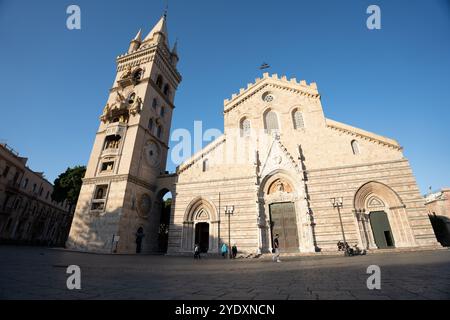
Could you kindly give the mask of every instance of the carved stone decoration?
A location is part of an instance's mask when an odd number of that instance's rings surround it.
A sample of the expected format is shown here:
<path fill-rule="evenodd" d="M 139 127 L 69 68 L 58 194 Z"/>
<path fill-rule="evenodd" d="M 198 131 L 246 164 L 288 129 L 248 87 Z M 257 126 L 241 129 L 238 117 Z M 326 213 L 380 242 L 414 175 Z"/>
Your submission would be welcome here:
<path fill-rule="evenodd" d="M 130 65 L 129 64 L 126 68 L 126 70 L 122 73 L 121 78 L 121 80 L 125 79 L 130 78 L 132 74 L 132 70 Z"/>
<path fill-rule="evenodd" d="M 117 92 L 116 99 L 116 103 L 121 104 L 126 102 L 126 98 L 118 91 Z"/>
<path fill-rule="evenodd" d="M 108 117 L 111 113 L 111 109 L 112 109 L 109 103 L 107 103 L 103 110 L 102 114 L 100 118 L 101 121 L 105 123 L 107 121 Z"/>
<path fill-rule="evenodd" d="M 144 72 L 145 72 L 145 68 L 142 68 L 138 66 L 133 69 L 129 64 L 124 70 L 124 71 L 120 77 L 121 78 L 117 81 L 120 87 L 124 88 L 131 85 L 135 85 L 140 81 L 140 77 L 136 77 L 136 73 L 140 71 L 141 73 L 141 77 Z"/>
<path fill-rule="evenodd" d="M 139 97 L 137 95 L 131 105 L 130 102 L 123 94 L 118 91 L 115 98 L 113 104 L 107 103 L 103 110 L 102 114 L 99 119 L 105 123 L 115 117 L 120 117 L 124 115 L 128 116 L 128 112 L 133 116 L 141 112 L 143 103 L 142 99 Z"/>
<path fill-rule="evenodd" d="M 134 101 L 129 110 L 132 115 L 135 115 L 136 113 L 140 113 L 142 105 L 142 100 L 141 98 L 137 96 Z"/>
<path fill-rule="evenodd" d="M 207 221 L 211 218 L 209 218 L 209 214 L 203 209 L 201 210 L 197 213 L 197 214 L 195 218 L 196 221 Z"/>
<path fill-rule="evenodd" d="M 288 183 L 282 179 L 278 179 L 274 181 L 269 188 L 269 190 L 268 194 L 279 193 L 292 193 L 292 188 L 289 183 Z"/>
<path fill-rule="evenodd" d="M 368 201 L 368 207 L 371 208 L 381 207 L 385 207 L 385 205 L 382 200 L 375 196 L 372 196 Z"/>
<path fill-rule="evenodd" d="M 281 156 L 279 155 L 275 156 L 272 159 L 273 163 L 276 165 L 277 165 L 281 164 L 283 160 Z"/>
<path fill-rule="evenodd" d="M 145 193 L 140 196 L 140 197 L 138 205 L 138 211 L 137 209 L 138 215 L 142 218 L 147 218 L 151 211 L 152 205 L 152 201 L 150 195 L 149 195 Z"/>

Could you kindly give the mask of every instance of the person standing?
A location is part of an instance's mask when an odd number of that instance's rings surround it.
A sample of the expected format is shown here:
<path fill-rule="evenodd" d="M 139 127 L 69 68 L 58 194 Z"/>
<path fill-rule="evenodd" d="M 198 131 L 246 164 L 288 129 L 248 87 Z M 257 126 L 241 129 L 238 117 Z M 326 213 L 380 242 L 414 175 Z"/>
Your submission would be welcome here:
<path fill-rule="evenodd" d="M 200 253 L 200 248 L 199 244 L 196 243 L 194 247 L 194 259 L 199 259 L 201 258 Z"/>
<path fill-rule="evenodd" d="M 144 232 L 142 227 L 139 227 L 139 228 L 136 234 L 135 233 L 136 239 L 136 252 L 137 254 L 141 253 L 142 247 L 142 241 L 145 236 Z"/>
<path fill-rule="evenodd" d="M 279 249 L 279 234 L 276 234 L 273 241 L 273 261 L 280 262 L 281 262 L 280 258 L 278 257 L 280 256 Z"/>
<path fill-rule="evenodd" d="M 236 244 L 235 243 L 232 247 L 232 255 L 233 259 L 235 259 L 237 255 L 237 251 L 238 252 Z"/>
<path fill-rule="evenodd" d="M 221 254 L 223 258 L 226 258 L 228 251 L 228 245 L 227 247 L 226 243 L 223 243 L 222 247 L 221 248 Z"/>

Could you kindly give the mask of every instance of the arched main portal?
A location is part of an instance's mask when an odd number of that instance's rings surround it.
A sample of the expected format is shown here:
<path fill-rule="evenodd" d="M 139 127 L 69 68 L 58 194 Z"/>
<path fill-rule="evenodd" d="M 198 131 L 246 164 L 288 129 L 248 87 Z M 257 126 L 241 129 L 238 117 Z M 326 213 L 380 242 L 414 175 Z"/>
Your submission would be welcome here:
<path fill-rule="evenodd" d="M 260 248 L 262 252 L 270 252 L 272 249 L 274 236 L 279 233 L 280 252 L 315 252 L 310 216 L 305 196 L 301 191 L 300 182 L 296 181 L 295 174 L 291 174 L 283 170 L 277 170 L 266 176 L 262 181 L 259 193 L 259 209 L 260 213 L 258 218 L 260 231 Z"/>
<path fill-rule="evenodd" d="M 269 205 L 270 218 L 271 224 L 271 237 L 273 240 L 276 235 L 280 236 L 279 237 L 280 252 L 298 252 L 299 248 L 299 241 L 297 224 L 295 212 L 295 207 L 293 202 L 277 202 Z"/>
<path fill-rule="evenodd" d="M 400 197 L 391 188 L 384 184 L 376 181 L 371 181 L 361 186 L 355 194 L 354 201 L 355 214 L 357 219 L 362 242 L 363 246 L 370 249 L 383 248 L 406 247 L 415 246 L 415 239 L 409 221 L 405 207 Z"/>
<path fill-rule="evenodd" d="M 199 244 L 202 252 L 217 253 L 219 249 L 218 236 L 218 228 L 219 226 L 217 210 L 211 201 L 203 197 L 198 197 L 193 199 L 186 209 L 183 225 L 182 236 L 182 247 L 184 251 L 193 252 L 195 243 Z"/>

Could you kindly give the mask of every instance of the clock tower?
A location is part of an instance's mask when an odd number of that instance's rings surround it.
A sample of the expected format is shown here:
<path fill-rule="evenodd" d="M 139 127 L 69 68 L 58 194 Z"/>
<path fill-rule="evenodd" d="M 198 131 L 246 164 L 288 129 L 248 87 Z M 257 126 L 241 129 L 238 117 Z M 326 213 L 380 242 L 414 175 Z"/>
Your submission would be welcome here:
<path fill-rule="evenodd" d="M 144 38 L 140 30 L 131 41 L 127 52 L 117 57 L 117 72 L 105 106 L 101 112 L 99 126 L 76 208 L 67 246 L 79 250 L 109 253 L 136 253 L 136 233 L 144 232 L 143 252 L 151 252 L 157 249 L 158 243 L 154 240 L 159 228 L 159 216 L 151 214 L 156 196 L 158 177 L 165 172 L 168 153 L 168 147 L 175 93 L 182 77 L 177 70 L 178 57 L 176 45 L 170 50 L 166 22 L 165 14 Z"/>

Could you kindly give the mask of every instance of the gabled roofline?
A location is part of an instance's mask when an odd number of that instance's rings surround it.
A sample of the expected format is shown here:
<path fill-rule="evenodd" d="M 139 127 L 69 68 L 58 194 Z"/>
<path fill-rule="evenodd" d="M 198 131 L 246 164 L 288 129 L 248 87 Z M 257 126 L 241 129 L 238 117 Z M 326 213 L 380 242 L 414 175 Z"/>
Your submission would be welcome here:
<path fill-rule="evenodd" d="M 320 99 L 320 95 L 318 91 L 317 85 L 314 81 L 308 85 L 304 79 L 298 82 L 296 78 L 287 79 L 286 75 L 279 78 L 277 74 L 268 75 L 270 73 L 264 73 L 262 78 L 257 78 L 254 83 L 249 83 L 246 89 L 241 88 L 238 93 L 232 94 L 231 99 L 224 99 L 224 113 L 227 113 L 252 96 L 267 86 L 272 86 L 276 88 L 288 90 L 313 98 Z"/>
<path fill-rule="evenodd" d="M 326 118 L 326 125 L 331 129 L 336 130 L 365 139 L 367 139 L 399 150 L 403 149 L 397 141 L 380 135 L 378 135 L 368 131 L 351 126 L 334 120 Z"/>
<path fill-rule="evenodd" d="M 205 157 L 206 156 L 214 150 L 220 145 L 225 142 L 226 138 L 225 134 L 222 134 L 222 135 L 197 152 L 189 158 L 187 159 L 175 169 L 177 174 L 181 173 L 189 168 L 194 164 Z"/>

